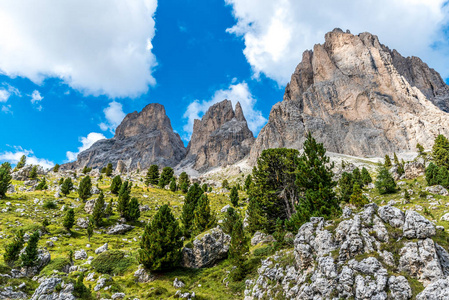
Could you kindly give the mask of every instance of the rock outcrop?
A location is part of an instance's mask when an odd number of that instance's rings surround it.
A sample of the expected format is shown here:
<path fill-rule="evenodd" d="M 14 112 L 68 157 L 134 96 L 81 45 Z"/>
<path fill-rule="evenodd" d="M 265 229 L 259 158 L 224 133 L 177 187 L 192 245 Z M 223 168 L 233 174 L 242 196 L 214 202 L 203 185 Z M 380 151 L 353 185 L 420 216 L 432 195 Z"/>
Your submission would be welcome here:
<path fill-rule="evenodd" d="M 240 103 L 236 103 L 234 111 L 231 101 L 225 100 L 211 106 L 204 115 L 201 120 L 195 120 L 194 123 L 192 136 L 187 148 L 187 157 L 180 165 L 185 165 L 192 164 L 194 169 L 201 172 L 214 167 L 231 165 L 244 158 L 249 152 L 254 141 L 253 133 L 249 129 L 241 107 Z"/>
<path fill-rule="evenodd" d="M 78 154 L 77 161 L 75 162 L 63 165 L 61 169 L 72 169 L 86 167 L 100 168 L 104 167 L 111 162 L 116 169 L 118 162 L 122 161 L 117 171 L 138 169 L 138 165 L 145 169 L 154 164 L 173 167 L 185 157 L 186 150 L 182 141 L 179 135 L 173 131 L 170 121 L 166 114 L 165 109 L 161 104 L 154 103 L 148 105 L 140 112 L 135 112 L 128 114 L 117 128 L 114 137 L 110 139 L 99 140 L 88 149 Z"/>
<path fill-rule="evenodd" d="M 45 279 L 39 286 L 35 291 L 30 300 L 75 300 L 77 297 L 73 296 L 74 286 L 72 283 L 67 283 L 63 282 L 63 280 L 59 278 L 51 277 L 52 278 Z M 60 289 L 58 290 L 55 288 L 59 285 Z"/>
<path fill-rule="evenodd" d="M 377 36 L 367 33 L 355 35 L 336 29 L 325 35 L 325 43 L 315 45 L 313 50 L 305 51 L 301 63 L 297 66 L 285 91 L 283 101 L 274 105 L 270 113 L 269 121 L 259 134 L 251 150 L 250 159 L 253 163 L 264 149 L 282 147 L 301 149 L 307 132 L 311 132 L 316 139 L 324 144 L 328 151 L 357 156 L 381 156 L 395 152 L 414 151 L 418 142 L 426 148 L 430 148 L 435 137 L 439 134 L 449 135 L 449 117 L 447 113 L 449 104 L 449 88 L 437 73 L 417 58 L 404 58 L 396 51 L 392 51 L 380 43 Z"/>
<path fill-rule="evenodd" d="M 430 238 L 436 233 L 432 223 L 414 211 L 403 212 L 393 206 L 385 206 L 378 209 L 375 204 L 368 204 L 359 214 L 353 214 L 347 210 L 339 224 L 319 218 L 313 218 L 299 229 L 294 241 L 294 250 L 283 250 L 263 261 L 256 279 L 246 281 L 245 300 L 269 298 L 290 299 L 409 299 L 413 296 L 411 280 L 419 281 L 425 288 L 415 299 L 446 299 L 442 295 L 448 295 L 449 285 L 446 277 L 449 271 L 449 252 Z"/>

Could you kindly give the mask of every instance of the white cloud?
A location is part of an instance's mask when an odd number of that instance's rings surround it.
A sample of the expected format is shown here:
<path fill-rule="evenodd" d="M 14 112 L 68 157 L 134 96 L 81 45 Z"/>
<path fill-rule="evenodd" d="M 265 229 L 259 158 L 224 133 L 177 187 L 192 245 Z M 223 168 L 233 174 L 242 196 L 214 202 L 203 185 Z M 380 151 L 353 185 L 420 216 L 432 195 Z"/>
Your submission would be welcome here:
<path fill-rule="evenodd" d="M 0 153 L 0 162 L 8 162 L 14 165 L 17 164 L 22 156 L 25 155 L 26 157 L 27 164 L 35 165 L 39 165 L 46 169 L 52 168 L 55 164 L 51 161 L 46 159 L 41 158 L 37 158 L 34 154 L 32 150 L 27 150 L 20 147 L 15 147 L 14 146 L 15 150 L 14 152 L 10 151 L 7 151 Z"/>
<path fill-rule="evenodd" d="M 105 131 L 109 129 L 112 132 L 114 132 L 115 128 L 119 125 L 126 115 L 123 111 L 123 109 L 122 104 L 119 103 L 115 101 L 111 101 L 113 102 L 110 102 L 108 107 L 106 107 L 103 111 L 105 115 L 106 121 L 99 124 L 101 130 Z"/>
<path fill-rule="evenodd" d="M 77 155 L 81 152 L 88 149 L 89 148 L 97 141 L 102 139 L 106 139 L 106 138 L 103 134 L 94 132 L 92 132 L 87 135 L 87 137 L 81 137 L 80 136 L 79 141 L 83 144 L 79 147 L 77 152 L 66 151 L 67 161 L 74 161 L 77 159 Z"/>
<path fill-rule="evenodd" d="M 14 113 L 11 111 L 11 105 L 3 105 L 1 109 L 1 111 L 7 114 L 9 113 L 12 114 Z"/>
<path fill-rule="evenodd" d="M 58 77 L 72 87 L 86 94 L 98 95 L 103 94 L 113 97 L 136 96 L 147 91 L 149 84 L 156 84 L 151 71 L 157 64 L 155 56 L 151 53 L 152 47 L 151 41 L 155 33 L 155 23 L 153 18 L 157 5 L 157 0 L 136 0 L 132 1 L 112 0 L 72 0 L 62 1 L 42 0 L 30 2 L 25 0 L 16 0 L 12 1 L 0 1 L 0 72 L 12 77 L 17 76 L 27 77 L 39 85 L 46 77 Z"/>
<path fill-rule="evenodd" d="M 287 83 L 296 66 L 301 61 L 303 50 L 312 49 L 314 44 L 323 42 L 325 33 L 337 27 L 356 33 L 367 31 L 379 36 L 381 43 L 396 49 L 405 56 L 418 56 L 441 73 L 443 77 L 449 77 L 449 37 L 443 33 L 443 28 L 449 24 L 449 5 L 443 5 L 447 0 L 389 0 L 367 1 L 354 0 L 342 1 L 327 0 L 319 1 L 293 0 L 225 0 L 233 9 L 233 13 L 237 21 L 236 25 L 226 31 L 244 38 L 245 45 L 244 54 L 256 77 L 262 73 L 283 85 Z"/>
<path fill-rule="evenodd" d="M 31 103 L 35 104 L 41 101 L 43 98 L 40 93 L 39 91 L 35 90 L 32 92 L 31 99 Z"/>
<path fill-rule="evenodd" d="M 216 91 L 210 100 L 196 100 L 189 105 L 183 117 L 187 119 L 187 123 L 183 127 L 184 132 L 186 133 L 182 138 L 187 141 L 190 139 L 193 129 L 193 124 L 195 119 L 200 119 L 210 106 L 226 99 L 231 100 L 235 109 L 236 102 L 240 102 L 244 114 L 248 124 L 249 129 L 256 135 L 262 127 L 268 121 L 262 115 L 262 113 L 255 108 L 256 100 L 251 93 L 246 82 L 231 84 L 228 88 Z M 236 83 L 234 79 L 232 83 Z"/>

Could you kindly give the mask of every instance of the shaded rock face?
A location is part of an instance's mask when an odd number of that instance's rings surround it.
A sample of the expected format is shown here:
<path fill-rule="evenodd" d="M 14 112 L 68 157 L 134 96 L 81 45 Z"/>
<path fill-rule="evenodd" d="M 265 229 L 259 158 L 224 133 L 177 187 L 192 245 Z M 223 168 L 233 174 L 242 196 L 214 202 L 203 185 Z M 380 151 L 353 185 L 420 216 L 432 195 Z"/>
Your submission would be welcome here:
<path fill-rule="evenodd" d="M 210 107 L 201 120 L 195 120 L 191 140 L 188 145 L 186 162 L 193 162 L 193 169 L 197 170 L 201 172 L 213 167 L 230 165 L 244 158 L 249 152 L 254 141 L 253 133 L 249 130 L 240 103 L 237 103 L 234 111 L 231 101 L 225 100 Z"/>
<path fill-rule="evenodd" d="M 79 154 L 76 162 L 64 165 L 62 169 L 69 169 L 80 168 L 86 166 L 96 168 L 105 167 L 108 163 L 112 163 L 114 167 L 117 167 L 118 161 L 122 162 L 119 166 L 120 171 L 127 169 L 147 168 L 154 163 L 161 166 L 175 166 L 186 155 L 186 150 L 182 141 L 179 135 L 173 131 L 170 121 L 166 114 L 165 109 L 161 104 L 154 103 L 146 106 L 140 113 L 136 112 L 128 114 L 117 128 L 114 137 L 110 139 L 99 140 L 88 149 Z"/>
<path fill-rule="evenodd" d="M 291 299 L 412 299 L 411 280 L 418 280 L 425 288 L 415 299 L 447 299 L 439 295 L 448 295 L 449 287 L 447 276 L 449 269 L 449 254 L 445 248 L 439 245 L 431 238 L 435 233 L 432 223 L 414 211 L 401 212 L 398 208 L 388 206 L 378 207 L 374 204 L 368 204 L 361 212 L 354 214 L 348 211 L 342 216 L 343 220 L 338 224 L 319 218 L 312 218 L 299 229 L 294 241 L 294 249 L 281 251 L 263 261 L 256 279 L 246 281 L 245 299 L 261 299 L 268 298 Z M 398 273 L 407 275 L 397 277 Z"/>
<path fill-rule="evenodd" d="M 305 140 L 305 135 L 309 130 L 316 139 L 324 144 L 328 151 L 358 156 L 378 156 L 394 152 L 413 151 L 418 142 L 429 149 L 438 133 L 449 135 L 449 115 L 443 111 L 448 111 L 449 101 L 449 88 L 437 73 L 417 58 L 407 58 L 379 43 L 377 36 L 367 33 L 355 35 L 336 29 L 325 36 L 325 43 L 315 45 L 313 50 L 305 51 L 301 62 L 297 67 L 286 88 L 283 101 L 274 105 L 271 111 L 267 125 L 260 132 L 251 150 L 250 159 L 253 163 L 264 149 L 282 147 L 301 149 Z"/>

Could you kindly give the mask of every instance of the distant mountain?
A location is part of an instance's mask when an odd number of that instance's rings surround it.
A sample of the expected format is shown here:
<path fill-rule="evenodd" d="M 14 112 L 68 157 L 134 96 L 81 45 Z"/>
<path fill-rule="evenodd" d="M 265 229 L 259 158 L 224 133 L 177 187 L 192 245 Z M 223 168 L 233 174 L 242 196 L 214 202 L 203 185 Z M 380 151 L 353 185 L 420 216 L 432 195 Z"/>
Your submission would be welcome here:
<path fill-rule="evenodd" d="M 283 101 L 274 105 L 270 113 L 269 121 L 259 134 L 251 150 L 250 161 L 254 163 L 262 150 L 269 148 L 284 147 L 301 149 L 308 131 L 331 152 L 360 156 L 380 156 L 394 152 L 416 151 L 415 147 L 418 142 L 427 148 L 432 146 L 434 138 L 439 134 L 449 135 L 449 88 L 444 82 L 439 74 L 416 57 L 404 58 L 397 52 L 381 44 L 376 36 L 369 33 L 353 34 L 336 29 L 325 35 L 325 43 L 315 45 L 313 50 L 305 51 L 301 62 L 296 68 L 286 88 Z"/>

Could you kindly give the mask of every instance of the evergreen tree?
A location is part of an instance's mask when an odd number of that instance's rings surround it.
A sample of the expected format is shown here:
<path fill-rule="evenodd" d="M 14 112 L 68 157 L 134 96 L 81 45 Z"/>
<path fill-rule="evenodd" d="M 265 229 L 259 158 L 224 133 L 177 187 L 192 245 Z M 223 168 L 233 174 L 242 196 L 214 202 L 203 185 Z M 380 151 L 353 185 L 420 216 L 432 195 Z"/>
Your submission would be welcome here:
<path fill-rule="evenodd" d="M 85 286 L 83 282 L 84 278 L 84 272 L 83 272 L 78 275 L 78 276 L 73 288 L 73 296 L 80 299 L 91 299 L 91 293 L 89 289 Z"/>
<path fill-rule="evenodd" d="M 211 212 L 210 203 L 207 195 L 205 194 L 204 194 L 199 198 L 198 203 L 194 211 L 193 230 L 196 236 L 202 232 L 207 229 L 209 229 L 212 225 L 214 223 L 215 219 Z"/>
<path fill-rule="evenodd" d="M 406 200 L 410 200 L 410 192 L 409 194 L 408 189 L 405 189 L 404 193 L 404 197 Z"/>
<path fill-rule="evenodd" d="M 228 207 L 222 224 L 221 225 L 222 228 L 225 233 L 230 235 L 232 234 L 232 230 L 235 223 L 239 217 L 236 211 L 233 207 Z"/>
<path fill-rule="evenodd" d="M 64 179 L 65 178 L 61 177 L 58 182 L 58 186 L 59 184 L 60 186 L 64 183 Z"/>
<path fill-rule="evenodd" d="M 102 221 L 102 219 L 105 213 L 104 210 L 105 203 L 103 191 L 100 191 L 99 197 L 96 199 L 93 210 L 92 214 L 92 218 L 93 224 L 94 224 L 98 227 L 101 225 Z"/>
<path fill-rule="evenodd" d="M 394 153 L 394 160 L 393 158 L 394 163 L 396 166 L 400 165 L 399 159 L 398 158 L 395 152 Z"/>
<path fill-rule="evenodd" d="M 187 192 L 189 188 L 189 186 L 187 182 L 182 182 L 184 183 L 180 184 L 180 188 L 183 193 L 187 193 Z"/>
<path fill-rule="evenodd" d="M 185 198 L 183 206 L 181 215 L 181 219 L 184 229 L 186 236 L 190 236 L 193 224 L 194 216 L 194 212 L 197 205 L 199 198 L 203 195 L 203 190 L 199 187 L 198 183 L 194 183 L 189 189 Z"/>
<path fill-rule="evenodd" d="M 92 196 L 91 192 L 92 186 L 90 176 L 85 176 L 80 182 L 78 192 L 79 198 L 84 201 L 85 201 L 90 197 Z"/>
<path fill-rule="evenodd" d="M 208 192 L 208 187 L 206 183 L 205 182 L 202 186 L 203 193 L 204 191 L 205 193 Z"/>
<path fill-rule="evenodd" d="M 30 237 L 28 241 L 27 245 L 24 251 L 21 256 L 22 265 L 26 267 L 30 267 L 35 266 L 38 258 L 38 249 L 37 245 L 40 238 L 39 232 L 36 230 Z"/>
<path fill-rule="evenodd" d="M 363 183 L 362 176 L 360 171 L 359 168 L 355 168 L 352 173 L 352 177 L 354 182 L 358 183 L 362 188 L 364 184 Z"/>
<path fill-rule="evenodd" d="M 248 228 L 247 226 L 248 231 L 252 234 L 259 230 L 264 228 L 265 227 L 267 223 L 266 219 L 267 219 L 266 215 L 263 210 L 261 206 L 261 202 L 254 197 L 250 197 L 249 202 L 248 209 L 247 207 L 248 223 Z"/>
<path fill-rule="evenodd" d="M 145 183 L 147 186 L 151 184 L 152 185 L 157 185 L 159 182 L 159 167 L 156 165 L 151 165 L 147 172 L 145 180 Z"/>
<path fill-rule="evenodd" d="M 245 275 L 245 270 L 246 254 L 249 250 L 248 238 L 245 236 L 241 219 L 239 218 L 235 223 L 233 227 L 231 238 L 231 242 L 229 250 L 229 257 L 231 261 L 236 267 L 232 272 L 231 277 L 234 281 L 238 281 L 243 279 Z"/>
<path fill-rule="evenodd" d="M 159 181 L 159 186 L 162 188 L 169 184 L 173 177 L 174 173 L 173 169 L 170 167 L 164 167 L 161 174 Z"/>
<path fill-rule="evenodd" d="M 353 176 L 351 173 L 343 172 L 342 176 L 341 177 L 338 182 L 338 190 L 339 192 L 340 200 L 345 202 L 349 202 L 350 198 L 351 195 L 353 191 L 354 181 Z"/>
<path fill-rule="evenodd" d="M 449 172 L 447 168 L 442 166 L 438 168 L 438 171 L 436 180 L 438 184 L 446 188 L 449 188 Z"/>
<path fill-rule="evenodd" d="M 16 260 L 17 261 L 19 257 L 19 256 L 24 244 L 24 233 L 22 229 L 19 229 L 16 234 L 12 242 L 8 244 L 5 245 L 5 253 L 3 254 L 5 263 L 6 263 L 11 266 L 13 266 Z"/>
<path fill-rule="evenodd" d="M 26 156 L 24 155 L 22 155 L 20 159 L 15 168 L 18 170 L 22 168 L 26 165 Z"/>
<path fill-rule="evenodd" d="M 36 179 L 37 177 L 37 172 L 38 166 L 36 165 L 34 166 L 33 166 L 28 176 L 31 179 Z"/>
<path fill-rule="evenodd" d="M 53 172 L 57 173 L 59 171 L 60 165 L 59 164 L 55 164 L 55 166 L 53 168 Z"/>
<path fill-rule="evenodd" d="M 304 150 L 299 160 L 296 184 L 302 197 L 296 210 L 298 214 L 293 221 L 288 225 L 296 231 L 303 222 L 307 222 L 310 217 L 314 216 L 328 218 L 338 215 L 341 210 L 339 205 L 339 201 L 333 190 L 336 184 L 333 180 L 333 170 L 334 164 L 330 164 L 330 160 L 322 143 L 317 143 L 309 131 L 303 148 Z"/>
<path fill-rule="evenodd" d="M 446 136 L 439 134 L 435 140 L 432 150 L 432 155 L 434 159 L 435 163 L 438 167 L 443 166 L 447 168 L 449 168 L 449 140 L 445 137 Z"/>
<path fill-rule="evenodd" d="M 176 180 L 175 181 L 174 177 L 170 183 L 170 189 L 172 192 L 176 192 L 177 189 Z"/>
<path fill-rule="evenodd" d="M 171 269 L 177 267 L 181 258 L 181 250 L 183 246 L 181 239 L 182 234 L 178 222 L 173 215 L 168 205 L 163 205 L 158 211 L 150 223 L 147 224 L 144 231 L 140 245 L 139 256 L 139 263 L 142 264 L 151 271 L 161 271 Z"/>
<path fill-rule="evenodd" d="M 190 185 L 190 180 L 188 175 L 186 172 L 182 172 L 179 177 L 178 180 L 178 185 L 183 193 L 187 193 L 188 190 Z"/>
<path fill-rule="evenodd" d="M 276 240 L 275 245 L 275 249 L 278 249 L 284 246 L 285 230 L 284 221 L 280 220 L 282 219 L 277 219 L 274 233 L 273 234 L 273 238 Z"/>
<path fill-rule="evenodd" d="M 234 207 L 238 207 L 239 197 L 238 192 L 236 187 L 234 186 L 231 190 L 230 196 L 230 200 L 232 204 Z"/>
<path fill-rule="evenodd" d="M 113 169 L 112 163 L 108 163 L 105 170 L 105 175 L 109 177 L 112 175 Z"/>
<path fill-rule="evenodd" d="M 109 220 L 109 217 L 113 215 L 113 202 L 111 198 L 110 201 L 106 208 L 105 213 L 105 214 Z"/>
<path fill-rule="evenodd" d="M 125 181 L 121 186 L 119 193 L 118 199 L 117 210 L 119 212 L 120 216 L 125 218 L 126 219 L 127 219 L 128 207 L 130 199 L 131 186 L 130 185 L 128 181 Z"/>
<path fill-rule="evenodd" d="M 400 163 L 398 158 L 395 152 L 394 154 L 394 163 L 396 167 L 397 165 L 397 171 L 400 176 L 404 174 L 405 173 L 404 168 L 402 163 Z"/>
<path fill-rule="evenodd" d="M 85 166 L 84 167 L 82 171 L 83 174 L 87 174 L 88 173 L 92 170 L 92 168 Z"/>
<path fill-rule="evenodd" d="M 425 155 L 424 151 L 424 147 L 419 143 L 417 143 L 416 147 L 418 151 L 418 155 L 420 156 L 424 156 Z"/>
<path fill-rule="evenodd" d="M 66 196 L 68 195 L 73 188 L 73 183 L 70 177 L 69 177 L 65 179 L 64 182 L 61 187 L 61 192 Z"/>
<path fill-rule="evenodd" d="M 89 216 L 88 223 L 87 232 L 88 240 L 90 243 L 90 239 L 93 235 L 94 229 L 94 221 L 91 216 L 90 218 Z"/>
<path fill-rule="evenodd" d="M 362 174 L 362 180 L 364 185 L 367 185 L 372 182 L 372 179 L 368 171 L 364 166 L 362 169 L 361 176 Z"/>
<path fill-rule="evenodd" d="M 36 190 L 44 190 L 48 189 L 48 185 L 47 184 L 46 179 L 44 176 L 41 181 L 39 183 L 36 188 Z"/>
<path fill-rule="evenodd" d="M 378 176 L 376 180 L 375 185 L 378 190 L 380 194 L 385 194 L 392 193 L 396 192 L 396 184 L 394 180 L 394 179 L 385 166 L 379 166 L 379 171 Z"/>
<path fill-rule="evenodd" d="M 9 163 L 5 161 L 0 167 L 0 198 L 4 198 L 5 197 L 9 187 L 10 187 L 12 178 L 11 173 L 11 167 Z"/>
<path fill-rule="evenodd" d="M 75 222 L 75 214 L 73 208 L 70 208 L 67 212 L 63 220 L 63 225 L 70 233 L 70 231 L 73 226 Z"/>
<path fill-rule="evenodd" d="M 425 173 L 427 184 L 430 186 L 439 184 L 438 183 L 438 177 L 439 169 L 432 161 L 427 167 L 425 171 Z"/>
<path fill-rule="evenodd" d="M 111 192 L 116 195 L 119 193 L 122 184 L 122 180 L 119 174 L 113 178 L 110 188 Z"/>
<path fill-rule="evenodd" d="M 137 221 L 140 217 L 140 206 L 137 198 L 133 197 L 130 202 L 128 206 L 127 219 L 129 221 L 133 221 L 133 222 Z"/>
<path fill-rule="evenodd" d="M 229 187 L 229 183 L 227 179 L 224 179 L 222 182 L 222 188 L 224 189 L 228 189 Z"/>
<path fill-rule="evenodd" d="M 387 168 L 388 169 L 392 167 L 392 163 L 390 157 L 387 155 L 385 155 L 384 165 L 386 169 Z"/>
<path fill-rule="evenodd" d="M 368 199 L 363 195 L 362 190 L 359 184 L 356 182 L 355 184 L 354 182 L 353 192 L 350 198 L 350 199 L 349 203 L 357 207 L 358 208 L 365 206 L 364 205 L 369 203 Z"/>
<path fill-rule="evenodd" d="M 249 173 L 246 177 L 244 185 L 246 191 L 248 191 L 252 182 L 252 178 L 250 174 Z"/>

